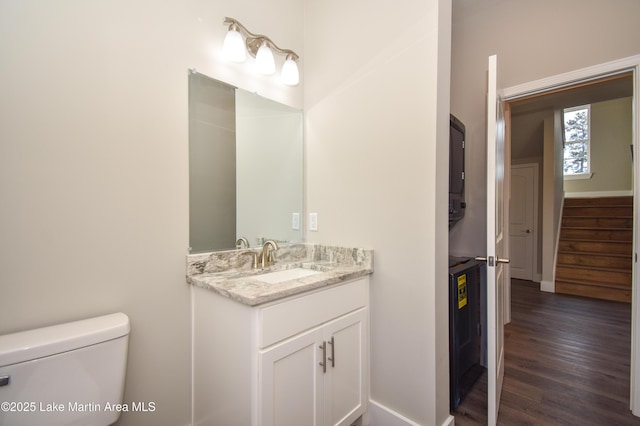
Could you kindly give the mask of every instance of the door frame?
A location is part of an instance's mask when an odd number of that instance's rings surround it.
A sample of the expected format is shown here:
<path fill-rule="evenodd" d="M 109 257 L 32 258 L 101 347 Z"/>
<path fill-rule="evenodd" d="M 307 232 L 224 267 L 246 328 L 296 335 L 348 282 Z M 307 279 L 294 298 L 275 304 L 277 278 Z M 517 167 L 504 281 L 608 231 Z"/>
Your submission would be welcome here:
<path fill-rule="evenodd" d="M 515 164 L 511 163 L 510 171 L 516 168 L 533 168 L 533 214 L 532 225 L 533 229 L 532 236 L 532 281 L 539 282 L 541 278 L 537 270 L 538 262 L 538 256 L 539 214 L 538 210 L 539 204 L 539 163 L 523 163 Z M 509 178 L 511 181 L 511 171 Z M 510 243 L 509 248 L 513 247 Z"/>
<path fill-rule="evenodd" d="M 579 83 L 592 81 L 611 75 L 632 71 L 634 84 L 633 95 L 633 139 L 632 143 L 634 152 L 640 152 L 640 132 L 638 128 L 640 124 L 640 55 L 636 55 L 546 78 L 503 89 L 500 92 L 505 102 L 513 101 L 526 96 L 541 94 L 550 91 L 573 86 Z M 630 358 L 631 364 L 630 409 L 635 416 L 640 416 L 640 314 L 637 310 L 640 306 L 640 293 L 638 287 L 640 281 L 637 272 L 637 256 L 640 237 L 639 214 L 638 215 L 640 192 L 640 161 L 633 161 L 633 192 L 634 198 L 633 229 L 633 245 L 634 261 L 632 265 L 631 353 Z"/>

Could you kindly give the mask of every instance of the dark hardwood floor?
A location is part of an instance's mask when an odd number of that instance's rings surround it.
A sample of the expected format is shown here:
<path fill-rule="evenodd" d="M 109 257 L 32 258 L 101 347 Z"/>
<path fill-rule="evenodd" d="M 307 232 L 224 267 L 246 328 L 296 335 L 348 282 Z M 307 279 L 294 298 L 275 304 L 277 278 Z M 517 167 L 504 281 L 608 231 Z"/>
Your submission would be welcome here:
<path fill-rule="evenodd" d="M 513 279 L 512 284 L 512 322 L 505 327 L 505 372 L 498 423 L 504 425 L 640 425 L 640 418 L 633 416 L 629 409 L 631 304 L 605 301 L 572 296 L 539 292 L 537 283 Z M 453 413 L 456 425 L 485 425 L 487 421 L 487 381 L 485 372 L 459 406 Z"/>

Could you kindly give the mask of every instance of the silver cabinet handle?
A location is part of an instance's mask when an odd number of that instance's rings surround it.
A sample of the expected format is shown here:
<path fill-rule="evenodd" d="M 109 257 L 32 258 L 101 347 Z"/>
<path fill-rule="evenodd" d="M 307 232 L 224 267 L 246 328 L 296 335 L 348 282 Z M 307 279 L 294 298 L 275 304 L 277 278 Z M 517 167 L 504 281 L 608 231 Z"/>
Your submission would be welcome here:
<path fill-rule="evenodd" d="M 319 363 L 323 368 L 323 373 L 326 373 L 326 349 L 326 341 L 324 341 L 319 347 L 321 350 L 322 348 L 322 355 L 323 361 Z"/>
<path fill-rule="evenodd" d="M 327 343 L 331 345 L 331 357 L 328 358 L 331 362 L 332 363 L 332 367 L 335 368 L 335 352 L 334 337 L 332 336 L 330 341 L 328 342 Z"/>

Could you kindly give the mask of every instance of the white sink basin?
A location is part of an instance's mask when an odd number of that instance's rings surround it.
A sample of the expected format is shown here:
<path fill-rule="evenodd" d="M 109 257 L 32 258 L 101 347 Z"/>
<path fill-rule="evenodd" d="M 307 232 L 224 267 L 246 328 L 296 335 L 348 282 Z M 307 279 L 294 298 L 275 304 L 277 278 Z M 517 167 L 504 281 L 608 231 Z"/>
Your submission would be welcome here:
<path fill-rule="evenodd" d="M 267 273 L 265 274 L 257 275 L 253 278 L 268 283 L 277 283 L 295 279 L 303 278 L 304 277 L 314 275 L 321 273 L 320 271 L 313 270 L 302 268 L 292 268 L 294 269 L 289 269 Z"/>

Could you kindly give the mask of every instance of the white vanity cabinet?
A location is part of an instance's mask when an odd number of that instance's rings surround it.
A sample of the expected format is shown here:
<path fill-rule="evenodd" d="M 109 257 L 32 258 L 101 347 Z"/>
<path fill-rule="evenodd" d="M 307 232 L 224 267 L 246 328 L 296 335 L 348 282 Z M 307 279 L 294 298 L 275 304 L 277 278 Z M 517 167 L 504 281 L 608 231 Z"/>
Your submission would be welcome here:
<path fill-rule="evenodd" d="M 366 309 L 362 309 L 340 317 L 324 325 L 298 335 L 289 340 L 260 352 L 259 359 L 259 410 L 263 426 L 291 425 L 349 425 L 363 414 L 365 405 L 365 386 L 362 355 L 365 349 Z"/>
<path fill-rule="evenodd" d="M 254 307 L 244 305 L 199 287 L 193 287 L 194 340 L 194 425 L 253 425 L 260 426 L 337 425 L 348 426 L 365 413 L 368 399 L 368 303 L 369 285 L 368 276 L 353 281 Z"/>

